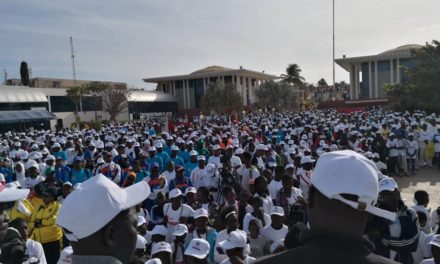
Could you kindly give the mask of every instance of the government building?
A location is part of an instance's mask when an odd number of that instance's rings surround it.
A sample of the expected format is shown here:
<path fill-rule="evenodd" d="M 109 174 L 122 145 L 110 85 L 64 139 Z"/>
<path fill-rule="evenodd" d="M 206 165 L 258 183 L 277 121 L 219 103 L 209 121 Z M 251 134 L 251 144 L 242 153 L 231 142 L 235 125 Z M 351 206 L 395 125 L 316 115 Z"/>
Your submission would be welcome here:
<path fill-rule="evenodd" d="M 334 60 L 337 64 L 350 73 L 350 90 L 349 94 L 350 100 L 375 99 L 381 99 L 386 98 L 386 92 L 382 89 L 385 84 L 401 83 L 405 79 L 404 68 L 407 67 L 411 67 L 415 64 L 411 54 L 411 50 L 420 49 L 422 46 L 414 44 L 411 45 L 405 45 L 374 55 L 355 57 L 346 57 L 344 54 L 343 58 Z"/>
<path fill-rule="evenodd" d="M 186 75 L 166 76 L 162 77 L 148 78 L 142 79 L 148 83 L 157 83 L 157 90 L 165 93 L 174 95 L 177 98 L 179 110 L 195 109 L 199 109 L 201 104 L 201 99 L 209 84 L 214 83 L 221 82 L 226 85 L 230 84 L 234 85 L 242 97 L 243 105 L 246 106 L 254 101 L 254 92 L 257 87 L 264 82 L 278 78 L 277 76 L 261 72 L 249 70 L 242 67 L 238 69 L 234 69 L 217 66 L 210 66 Z"/>

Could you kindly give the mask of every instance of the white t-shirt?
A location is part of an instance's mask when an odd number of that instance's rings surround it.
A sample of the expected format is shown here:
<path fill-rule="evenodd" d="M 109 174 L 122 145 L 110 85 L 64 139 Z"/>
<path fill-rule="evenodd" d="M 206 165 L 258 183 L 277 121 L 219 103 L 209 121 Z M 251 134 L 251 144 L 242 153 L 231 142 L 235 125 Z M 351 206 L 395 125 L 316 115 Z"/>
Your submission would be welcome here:
<path fill-rule="evenodd" d="M 178 224 L 181 222 L 179 221 L 181 217 L 189 217 L 193 215 L 194 211 L 192 208 L 185 204 L 182 204 L 182 205 L 179 209 L 175 210 L 172 209 L 171 203 L 164 204 L 163 211 L 165 217 L 166 215 L 168 219 L 167 226 L 171 234 L 174 230 L 174 227 Z"/>
<path fill-rule="evenodd" d="M 190 179 L 192 183 L 195 188 L 199 188 L 203 186 L 209 188 L 211 184 L 211 180 L 207 172 L 206 167 L 205 167 L 202 169 L 198 167 L 194 169 L 193 169 L 190 176 Z"/>
<path fill-rule="evenodd" d="M 288 227 L 285 225 L 283 225 L 281 229 L 277 230 L 273 228 L 271 224 L 270 224 L 263 228 L 262 232 L 262 236 L 267 239 L 270 243 L 271 244 L 277 241 L 284 239 L 288 231 Z"/>
<path fill-rule="evenodd" d="M 33 257 L 39 260 L 39 264 L 47 264 L 43 248 L 40 242 L 35 241 L 30 239 L 29 238 L 26 242 L 26 253 L 27 253 L 29 257 Z"/>
<path fill-rule="evenodd" d="M 41 176 L 37 176 L 37 177 L 33 179 L 30 177 L 26 177 L 24 181 L 23 188 L 28 189 L 32 188 L 39 183 L 45 180 L 45 178 Z"/>
<path fill-rule="evenodd" d="M 264 213 L 269 214 L 270 216 L 270 212 L 273 206 L 273 202 L 270 196 L 269 195 L 265 195 L 267 196 L 265 197 L 260 196 L 257 194 L 253 195 L 255 196 L 259 196 L 263 201 L 263 205 Z"/>
<path fill-rule="evenodd" d="M 256 258 L 250 257 L 251 256 L 246 256 L 244 260 L 243 261 L 244 264 L 250 264 L 255 262 Z M 229 258 L 225 260 L 220 264 L 231 264 L 230 260 L 229 259 Z"/>
<path fill-rule="evenodd" d="M 268 189 L 271 199 L 276 199 L 277 194 L 279 190 L 283 187 L 282 184 L 282 180 L 278 181 L 273 180 L 269 183 L 268 188 Z"/>
<path fill-rule="evenodd" d="M 208 164 L 211 163 L 215 165 L 217 169 L 221 163 L 220 158 L 220 156 L 210 156 L 208 160 Z"/>
<path fill-rule="evenodd" d="M 263 227 L 261 220 L 255 217 L 250 213 L 248 213 L 244 216 L 243 223 L 243 231 L 244 231 L 248 234 L 250 234 L 249 229 L 249 224 L 251 220 L 256 219 L 259 223 L 260 221 L 260 226 Z M 271 224 L 271 219 L 269 214 L 264 213 L 264 217 L 265 225 L 267 225 Z M 260 229 L 260 235 L 261 233 L 263 228 Z"/>
<path fill-rule="evenodd" d="M 166 178 L 167 182 L 169 183 L 173 180 L 175 179 L 176 175 L 175 171 L 174 170 L 170 172 L 167 170 L 163 172 L 161 176 L 162 177 Z"/>
<path fill-rule="evenodd" d="M 241 183 L 241 185 L 243 189 L 248 191 L 249 189 L 249 182 L 251 179 L 254 180 L 258 177 L 260 176 L 260 174 L 257 168 L 253 167 L 249 168 L 246 168 L 243 164 L 243 168 L 241 171 L 242 178 Z"/>

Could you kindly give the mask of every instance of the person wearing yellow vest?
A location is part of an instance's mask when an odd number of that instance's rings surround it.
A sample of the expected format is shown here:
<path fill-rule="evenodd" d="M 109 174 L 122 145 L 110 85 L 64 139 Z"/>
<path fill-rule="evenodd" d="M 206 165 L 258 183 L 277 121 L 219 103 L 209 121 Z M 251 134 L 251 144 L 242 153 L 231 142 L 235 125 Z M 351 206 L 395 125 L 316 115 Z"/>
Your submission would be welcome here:
<path fill-rule="evenodd" d="M 48 264 L 57 263 L 60 256 L 61 242 L 63 234 L 61 228 L 55 224 L 61 205 L 57 200 L 60 192 L 59 189 L 53 186 L 49 186 L 44 189 L 42 193 L 43 201 L 42 205 L 34 210 L 29 224 L 29 228 L 31 231 L 31 238 L 41 243 L 43 247 Z"/>
<path fill-rule="evenodd" d="M 13 206 L 9 212 L 9 220 L 11 221 L 17 218 L 21 218 L 29 222 L 34 208 L 30 201 L 26 198 L 26 197 L 16 201 L 15 202 Z M 22 189 L 21 185 L 18 181 L 14 181 L 7 184 L 7 187 L 10 188 L 18 189 Z"/>

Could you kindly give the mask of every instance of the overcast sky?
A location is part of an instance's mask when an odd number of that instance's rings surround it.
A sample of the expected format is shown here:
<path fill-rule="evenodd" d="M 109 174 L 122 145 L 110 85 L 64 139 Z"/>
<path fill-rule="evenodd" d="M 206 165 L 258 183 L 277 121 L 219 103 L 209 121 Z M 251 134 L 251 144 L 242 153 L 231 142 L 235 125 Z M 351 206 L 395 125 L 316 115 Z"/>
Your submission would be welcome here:
<path fill-rule="evenodd" d="M 330 84 L 332 77 L 332 0 L 124 0 L 77 0 L 73 1 L 19 0 L 2 0 L 0 10 L 0 69 L 6 69 L 10 78 L 19 77 L 19 64 L 24 59 L 31 67 L 33 77 L 72 78 L 69 37 L 73 35 L 78 79 L 119 81 L 140 87 L 153 87 L 142 82 L 141 78 L 186 74 L 210 65 L 219 65 L 232 68 L 244 67 L 248 69 L 280 75 L 289 63 L 296 63 L 300 66 L 307 81 L 315 83 L 323 76 Z M 434 39 L 440 39 L 440 0 L 336 0 L 336 57 L 371 55 L 405 44 L 423 44 Z M 336 81 L 349 80 L 348 73 L 336 65 Z"/>

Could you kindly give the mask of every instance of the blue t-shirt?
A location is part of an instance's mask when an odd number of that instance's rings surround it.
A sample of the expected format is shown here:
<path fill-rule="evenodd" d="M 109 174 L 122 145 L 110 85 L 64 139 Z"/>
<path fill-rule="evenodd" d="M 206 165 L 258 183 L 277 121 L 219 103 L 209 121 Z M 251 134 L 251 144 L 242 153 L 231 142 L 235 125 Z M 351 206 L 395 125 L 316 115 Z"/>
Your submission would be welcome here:
<path fill-rule="evenodd" d="M 66 161 L 67 159 L 66 153 L 63 151 L 59 151 L 57 152 L 53 152 L 52 155 L 57 158 L 61 158 L 62 160 Z"/>
<path fill-rule="evenodd" d="M 69 174 L 69 180 L 72 184 L 73 186 L 78 183 L 81 183 L 85 181 L 91 177 L 91 173 L 90 170 L 83 168 L 82 167 L 79 171 L 72 169 Z"/>

